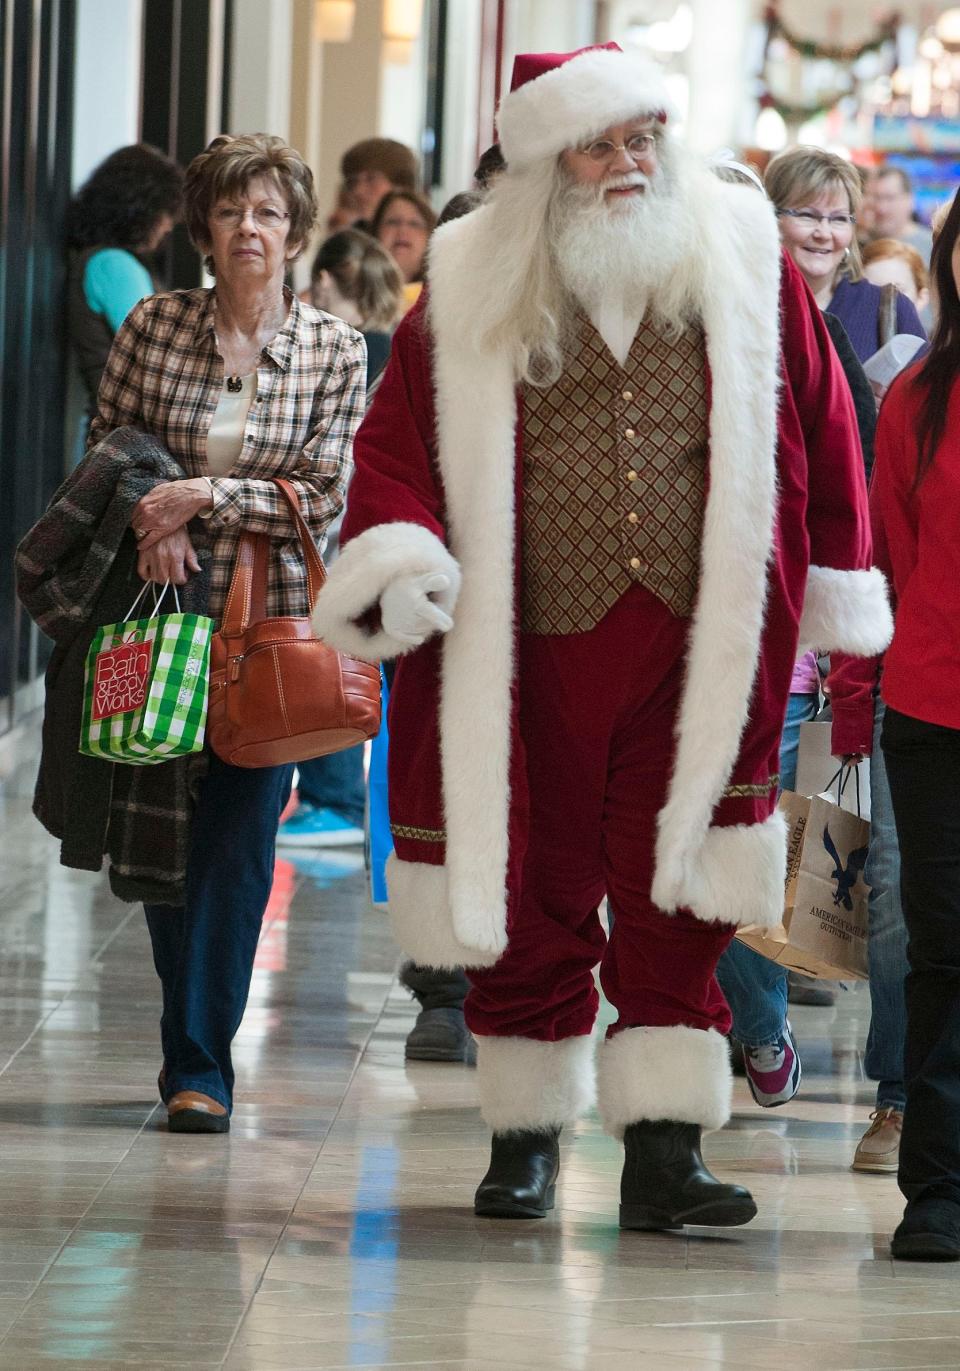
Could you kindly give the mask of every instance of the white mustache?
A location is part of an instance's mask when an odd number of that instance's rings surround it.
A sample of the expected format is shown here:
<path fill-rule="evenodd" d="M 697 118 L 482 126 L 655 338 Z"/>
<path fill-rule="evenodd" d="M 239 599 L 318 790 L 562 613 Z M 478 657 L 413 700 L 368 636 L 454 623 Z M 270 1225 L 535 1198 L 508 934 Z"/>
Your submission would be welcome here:
<path fill-rule="evenodd" d="M 641 171 L 637 170 L 633 172 L 617 175 L 609 178 L 603 182 L 601 187 L 602 191 L 639 187 L 649 188 L 651 184 L 650 177 Z"/>

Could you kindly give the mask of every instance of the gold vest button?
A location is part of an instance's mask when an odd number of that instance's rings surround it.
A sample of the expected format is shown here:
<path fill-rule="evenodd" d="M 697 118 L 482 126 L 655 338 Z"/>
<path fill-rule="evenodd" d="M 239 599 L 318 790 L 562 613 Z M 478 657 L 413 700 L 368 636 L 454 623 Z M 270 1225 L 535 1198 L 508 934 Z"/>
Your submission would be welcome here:
<path fill-rule="evenodd" d="M 639 570 L 641 566 L 641 562 L 639 558 L 635 557 L 630 559 L 630 564 L 631 569 L 635 570 Z"/>
<path fill-rule="evenodd" d="M 635 511 L 631 511 L 627 517 L 629 523 L 633 524 L 637 524 L 639 520 L 639 516 Z"/>
<path fill-rule="evenodd" d="M 632 439 L 636 436 L 634 428 L 628 428 L 624 430 L 624 435 L 626 439 Z"/>
<path fill-rule="evenodd" d="M 626 474 L 626 479 L 628 482 L 632 482 L 638 479 L 638 473 L 633 470 L 629 470 Z"/>
<path fill-rule="evenodd" d="M 631 390 L 627 389 L 622 392 L 622 399 L 628 402 L 632 401 L 634 397 L 634 393 Z"/>

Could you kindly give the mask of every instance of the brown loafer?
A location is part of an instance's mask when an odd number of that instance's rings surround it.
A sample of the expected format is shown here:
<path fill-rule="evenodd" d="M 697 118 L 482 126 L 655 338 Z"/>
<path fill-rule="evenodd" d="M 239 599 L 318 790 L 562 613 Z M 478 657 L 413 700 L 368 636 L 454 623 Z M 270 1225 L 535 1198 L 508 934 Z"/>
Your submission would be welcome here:
<path fill-rule="evenodd" d="M 169 1132 L 182 1133 L 225 1133 L 229 1131 L 230 1121 L 228 1112 L 224 1106 L 212 1098 L 199 1092 L 184 1090 L 173 1095 L 167 1103 Z"/>

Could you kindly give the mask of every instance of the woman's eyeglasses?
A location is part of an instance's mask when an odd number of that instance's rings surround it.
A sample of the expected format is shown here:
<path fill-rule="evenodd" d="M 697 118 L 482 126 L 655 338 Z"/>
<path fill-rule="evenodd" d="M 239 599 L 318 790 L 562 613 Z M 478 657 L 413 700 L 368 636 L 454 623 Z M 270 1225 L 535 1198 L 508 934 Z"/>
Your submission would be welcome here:
<path fill-rule="evenodd" d="M 277 228 L 289 217 L 288 213 L 270 206 L 260 206 L 254 209 L 223 206 L 214 209 L 210 217 L 218 227 L 229 229 L 237 228 L 249 212 L 256 223 L 260 228 L 271 229 Z"/>
<path fill-rule="evenodd" d="M 843 229 L 853 226 L 856 222 L 855 216 L 851 214 L 834 213 L 830 214 L 819 214 L 811 209 L 778 209 L 777 216 L 784 216 L 792 218 L 803 227 L 815 230 L 821 223 L 826 223 L 830 229 Z"/>

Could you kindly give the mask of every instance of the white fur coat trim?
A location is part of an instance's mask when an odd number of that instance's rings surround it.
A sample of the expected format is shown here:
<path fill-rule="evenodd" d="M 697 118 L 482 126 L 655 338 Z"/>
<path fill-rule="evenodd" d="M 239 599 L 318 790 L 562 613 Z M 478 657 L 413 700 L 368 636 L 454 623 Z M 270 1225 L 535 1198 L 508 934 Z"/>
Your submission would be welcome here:
<path fill-rule="evenodd" d="M 809 570 L 800 625 L 798 655 L 811 649 L 827 652 L 839 651 L 858 656 L 874 656 L 884 651 L 891 641 L 893 630 L 893 618 L 889 603 L 885 578 L 879 570 L 840 570 L 812 565 Z"/>
<path fill-rule="evenodd" d="M 725 185 L 708 171 L 690 166 L 702 235 L 690 266 L 700 295 L 712 378 L 710 489 L 705 511 L 700 591 L 692 625 L 674 771 L 657 841 L 656 870 L 660 889 L 682 889 L 706 839 L 712 812 L 730 778 L 746 719 L 759 650 L 774 518 L 780 255 L 776 225 L 769 205 L 748 188 Z M 482 210 L 445 226 L 431 247 L 430 278 L 439 459 L 448 523 L 448 544 L 463 576 L 455 623 L 443 642 L 440 720 L 449 889 L 454 928 L 478 928 L 482 940 L 470 944 L 488 951 L 499 945 L 505 927 L 514 597 L 514 506 L 516 393 L 506 352 L 477 354 L 464 342 L 463 314 L 470 309 L 469 282 L 477 276 L 470 261 L 485 232 Z"/>
<path fill-rule="evenodd" d="M 651 894 L 655 904 L 664 909 L 688 908 L 702 921 L 773 927 L 779 923 L 782 913 L 786 871 L 787 829 L 783 814 L 776 810 L 766 821 L 757 824 L 710 828 L 702 844 L 688 854 L 680 869 L 668 881 L 666 868 L 656 872 Z"/>
<path fill-rule="evenodd" d="M 667 1120 L 695 1124 L 707 1129 L 719 1129 L 729 1120 L 732 1096 L 732 1075 L 726 1038 L 715 1031 L 678 1026 L 629 1028 L 606 1040 L 600 1047 L 597 1076 L 599 1110 L 605 1131 L 621 1139 L 626 1127 L 634 1122 Z"/>
<path fill-rule="evenodd" d="M 371 527 L 347 544 L 330 569 L 313 611 L 313 629 L 322 640 L 339 651 L 363 659 L 374 661 L 397 656 L 412 649 L 410 644 L 396 639 L 382 629 L 369 633 L 357 620 L 378 603 L 384 590 L 399 576 L 441 572 L 449 576 L 455 597 L 460 583 L 460 569 L 440 540 L 427 529 L 417 524 L 397 521 Z"/>
<path fill-rule="evenodd" d="M 508 167 L 519 168 L 537 159 L 551 158 L 618 123 L 648 115 L 674 116 L 674 107 L 660 69 L 653 62 L 639 55 L 600 49 L 585 52 L 504 96 L 497 117 L 499 139 Z"/>
<path fill-rule="evenodd" d="M 491 966 L 501 955 L 503 947 L 484 952 L 459 940 L 452 926 L 446 868 L 442 866 L 401 861 L 393 852 L 386 863 L 389 911 L 394 937 L 404 954 L 419 965 L 448 970 L 464 967 Z"/>
<path fill-rule="evenodd" d="M 477 1036 L 477 1070 L 482 1116 L 490 1128 L 498 1132 L 565 1126 L 574 1122 L 594 1104 L 595 1094 L 594 1039 L 589 1035 L 547 1042 L 519 1037 Z"/>

